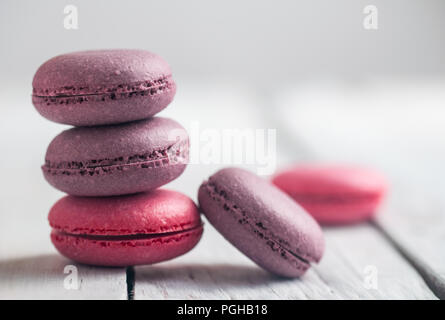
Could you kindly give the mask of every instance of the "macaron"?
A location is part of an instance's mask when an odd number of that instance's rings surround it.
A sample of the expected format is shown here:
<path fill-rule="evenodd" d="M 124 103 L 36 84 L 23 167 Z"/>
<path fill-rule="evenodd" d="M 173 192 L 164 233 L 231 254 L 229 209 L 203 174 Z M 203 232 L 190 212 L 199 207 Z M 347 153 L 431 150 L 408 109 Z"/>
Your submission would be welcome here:
<path fill-rule="evenodd" d="M 272 180 L 275 185 L 288 194 L 303 207 L 319 222 L 325 224 L 341 224 L 354 223 L 370 219 L 375 215 L 387 189 L 387 183 L 383 175 L 372 169 L 362 167 L 341 165 L 306 164 L 292 167 L 277 174 Z"/>
<path fill-rule="evenodd" d="M 197 207 L 191 199 L 178 192 L 162 189 L 158 189 L 151 192 L 117 197 L 97 198 L 66 196 L 54 204 L 49 213 L 49 223 L 52 228 L 51 235 L 52 242 L 58 251 L 64 256 L 77 262 L 91 265 L 104 266 L 125 266 L 150 264 L 174 258 L 189 251 L 198 243 L 203 231 L 203 227 Z"/>
<path fill-rule="evenodd" d="M 288 277 L 297 277 L 303 275 L 312 263 L 321 261 L 324 250 L 324 239 L 322 231 L 316 221 L 302 208 L 288 196 L 269 182 L 246 170 L 237 168 L 226 168 L 217 172 L 201 184 L 198 195 L 200 209 L 212 225 L 231 243 L 254 262 L 265 269 L 277 275 Z"/>
<path fill-rule="evenodd" d="M 32 103 L 43 117 L 55 122 L 77 126 L 88 126 L 119 123 L 143 119 L 153 116 L 167 106 L 173 99 L 176 89 L 170 68 L 166 61 L 156 54 L 142 50 L 100 50 L 76 52 L 57 56 L 47 61 L 39 67 L 33 79 Z"/>
<path fill-rule="evenodd" d="M 184 170 L 188 161 L 189 147 L 189 141 L 187 133 L 181 125 L 171 119 L 158 117 L 129 123 L 105 126 L 91 127 L 77 127 L 66 130 L 54 138 L 48 147 L 45 158 L 45 163 L 42 167 L 44 176 L 49 183 L 56 188 L 71 195 L 82 196 L 108 196 L 128 194 L 152 190 L 165 184 L 177 178 Z"/>

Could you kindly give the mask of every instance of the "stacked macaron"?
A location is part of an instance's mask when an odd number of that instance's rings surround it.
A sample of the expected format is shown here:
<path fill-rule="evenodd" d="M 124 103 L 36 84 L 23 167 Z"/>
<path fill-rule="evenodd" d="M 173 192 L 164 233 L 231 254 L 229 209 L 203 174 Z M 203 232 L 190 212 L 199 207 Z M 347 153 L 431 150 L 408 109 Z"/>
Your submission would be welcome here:
<path fill-rule="evenodd" d="M 56 188 L 68 194 L 54 205 L 49 214 L 49 220 L 52 228 L 51 239 L 56 248 L 65 256 L 81 263 L 108 266 L 123 266 L 153 263 L 173 258 L 188 251 L 196 245 L 202 234 L 202 225 L 197 207 L 191 199 L 177 192 L 158 188 L 175 179 L 184 171 L 188 161 L 189 140 L 186 130 L 174 120 L 154 116 L 173 100 L 176 89 L 169 66 L 161 57 L 143 50 L 100 50 L 71 53 L 57 56 L 44 63 L 34 75 L 32 101 L 39 113 L 47 119 L 76 127 L 64 131 L 54 138 L 47 150 L 42 170 L 47 181 Z"/>

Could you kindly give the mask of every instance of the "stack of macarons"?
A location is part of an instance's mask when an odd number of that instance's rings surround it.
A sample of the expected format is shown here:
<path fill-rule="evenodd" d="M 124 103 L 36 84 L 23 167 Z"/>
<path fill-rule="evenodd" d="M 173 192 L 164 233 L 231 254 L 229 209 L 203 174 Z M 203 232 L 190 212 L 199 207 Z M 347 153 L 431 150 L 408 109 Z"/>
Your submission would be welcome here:
<path fill-rule="evenodd" d="M 176 257 L 192 249 L 202 236 L 203 228 L 198 208 L 190 198 L 178 192 L 159 188 L 182 174 L 188 162 L 189 140 L 186 130 L 174 120 L 154 116 L 173 100 L 176 88 L 168 64 L 158 56 L 143 50 L 100 50 L 71 53 L 52 58 L 41 66 L 34 76 L 32 101 L 39 113 L 49 120 L 74 126 L 55 137 L 48 147 L 42 169 L 46 180 L 54 187 L 68 194 L 53 205 L 49 214 L 52 242 L 61 254 L 77 262 L 101 266 L 127 266 L 155 263 Z M 359 167 L 308 164 L 296 166 L 280 172 L 269 182 L 248 171 L 237 168 L 226 168 L 218 171 L 202 183 L 198 191 L 199 209 L 213 226 L 232 244 L 261 267 L 279 276 L 298 277 L 321 259 L 325 248 L 324 236 L 319 224 L 341 224 L 363 221 L 372 218 L 386 191 L 386 180 L 375 171 Z"/>
<path fill-rule="evenodd" d="M 184 171 L 188 161 L 189 138 L 186 130 L 174 120 L 154 116 L 172 102 L 176 89 L 169 65 L 159 56 L 144 50 L 99 50 L 70 53 L 55 57 L 41 65 L 34 76 L 32 102 L 40 114 L 49 120 L 74 126 L 55 137 L 48 147 L 42 169 L 46 180 L 54 187 L 68 194 L 53 206 L 49 215 L 52 242 L 62 255 L 82 263 L 106 266 L 124 266 L 154 263 L 176 257 L 192 249 L 200 239 L 203 230 L 198 209 L 192 200 L 178 192 L 158 188 L 175 179 Z"/>

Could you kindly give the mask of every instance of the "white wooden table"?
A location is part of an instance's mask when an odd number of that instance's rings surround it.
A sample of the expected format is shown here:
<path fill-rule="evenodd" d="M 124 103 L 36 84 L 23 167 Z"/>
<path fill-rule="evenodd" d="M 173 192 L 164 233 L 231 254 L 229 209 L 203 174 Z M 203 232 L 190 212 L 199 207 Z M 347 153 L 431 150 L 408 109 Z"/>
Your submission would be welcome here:
<path fill-rule="evenodd" d="M 176 119 L 188 127 L 198 124 L 200 129 L 249 128 L 277 128 L 277 165 L 303 160 L 347 161 L 370 164 L 385 172 L 392 183 L 391 192 L 383 209 L 376 221 L 353 226 L 324 228 L 327 246 L 325 254 L 320 264 L 310 269 L 302 278 L 291 280 L 278 278 L 260 269 L 228 243 L 207 222 L 202 240 L 194 250 L 179 258 L 155 265 L 130 268 L 98 268 L 79 265 L 60 256 L 51 245 L 49 238 L 50 229 L 46 218 L 49 208 L 62 194 L 49 186 L 44 180 L 39 168 L 49 141 L 65 127 L 43 120 L 32 108 L 28 89 L 0 87 L 0 104 L 3 116 L 0 121 L 2 155 L 0 163 L 3 170 L 0 187 L 0 299 L 129 299 L 430 299 L 445 298 L 445 180 L 441 168 L 445 158 L 444 106 L 445 94 L 443 83 L 431 83 L 422 87 L 410 84 L 384 86 L 372 84 L 364 88 L 325 85 L 303 86 L 266 92 L 220 84 L 185 84 L 180 81 L 176 101 L 162 114 Z M 191 164 L 183 175 L 167 187 L 182 191 L 195 199 L 200 182 L 222 165 Z M 77 269 L 77 281 L 72 281 L 74 275 L 72 265 Z M 191 140 L 196 148 L 202 142 Z"/>

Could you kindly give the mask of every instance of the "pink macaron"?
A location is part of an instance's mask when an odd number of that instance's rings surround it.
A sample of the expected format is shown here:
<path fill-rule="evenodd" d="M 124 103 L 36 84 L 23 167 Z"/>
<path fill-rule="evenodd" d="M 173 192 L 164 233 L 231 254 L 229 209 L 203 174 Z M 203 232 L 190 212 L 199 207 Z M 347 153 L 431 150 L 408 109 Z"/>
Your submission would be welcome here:
<path fill-rule="evenodd" d="M 178 192 L 162 189 L 158 189 L 151 192 L 125 196 L 102 198 L 95 198 L 67 196 L 61 199 L 51 208 L 48 219 L 52 228 L 51 239 L 58 251 L 63 255 L 79 263 L 101 266 L 125 266 L 150 264 L 174 258 L 189 251 L 198 243 L 203 231 L 203 227 L 198 210 L 194 202 L 186 196 Z"/>
<path fill-rule="evenodd" d="M 319 222 L 325 224 L 335 224 L 354 223 L 370 219 L 375 215 L 385 193 L 387 189 L 386 179 L 377 171 L 363 167 L 334 165 L 298 165 L 278 173 L 273 179 L 273 183 L 288 194 L 311 214 Z"/>

